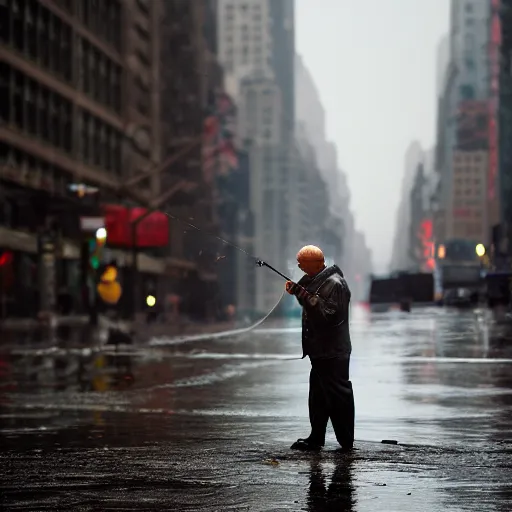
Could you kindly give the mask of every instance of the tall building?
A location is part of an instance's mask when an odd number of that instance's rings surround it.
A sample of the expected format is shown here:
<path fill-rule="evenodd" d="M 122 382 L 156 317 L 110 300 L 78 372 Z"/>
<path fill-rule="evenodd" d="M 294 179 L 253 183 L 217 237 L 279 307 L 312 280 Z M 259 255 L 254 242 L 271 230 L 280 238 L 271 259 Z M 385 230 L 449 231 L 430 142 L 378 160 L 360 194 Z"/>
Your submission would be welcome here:
<path fill-rule="evenodd" d="M 467 167 L 468 173 L 463 177 L 459 162 L 482 158 L 481 151 L 491 151 L 492 140 L 489 114 L 492 110 L 491 93 L 490 37 L 491 1 L 476 2 L 469 0 L 451 0 L 450 59 L 444 75 L 444 82 L 438 105 L 438 120 L 436 158 L 435 168 L 439 174 L 439 185 L 437 193 L 437 209 L 435 215 L 435 238 L 439 243 L 461 232 L 474 231 L 473 236 L 485 236 L 480 242 L 488 243 L 496 209 L 495 201 L 489 199 L 492 194 L 491 173 L 487 172 L 487 177 L 473 175 L 473 166 Z M 479 229 L 477 235 L 475 225 L 484 222 L 483 231 Z M 478 194 L 473 190 L 472 186 L 478 186 Z M 464 157 L 461 152 L 471 153 Z M 466 195 L 465 189 L 473 191 Z"/>
<path fill-rule="evenodd" d="M 113 201 L 122 182 L 133 172 L 149 168 L 160 159 L 158 72 L 158 5 L 141 1 L 128 4 L 115 0 L 99 2 L 44 1 L 21 2 L 14 0 L 2 3 L 0 15 L 2 19 L 0 58 L 3 105 L 0 138 L 3 224 L 2 247 L 14 251 L 13 274 L 18 285 L 11 302 L 28 303 L 22 296 L 39 296 L 39 306 L 49 310 L 56 307 L 56 289 L 67 289 L 75 291 L 76 300 L 80 303 L 79 246 L 81 238 L 80 215 L 99 213 L 99 202 L 71 199 L 68 186 L 83 183 L 99 188 L 101 201 Z M 45 259 L 52 264 L 45 266 L 46 277 L 42 280 L 41 260 L 38 256 L 38 238 L 43 235 L 52 240 L 53 253 Z M 157 176 L 141 185 L 141 193 L 149 195 L 158 192 L 159 180 Z"/>
<path fill-rule="evenodd" d="M 81 281 L 80 245 L 84 236 L 80 224 L 80 216 L 104 215 L 104 204 L 121 203 L 118 208 L 134 206 L 122 190 L 133 176 L 144 176 L 128 195 L 144 204 L 161 197 L 178 175 L 196 181 L 201 192 L 190 207 L 200 217 L 201 200 L 208 196 L 201 182 L 200 143 L 184 162 L 165 172 L 146 172 L 160 166 L 161 162 L 190 138 L 200 138 L 208 86 L 203 78 L 206 65 L 204 8 L 186 9 L 190 2 L 145 0 L 84 0 L 80 2 L 61 0 L 11 1 L 1 3 L 0 88 L 6 102 L 2 102 L 0 136 L 0 231 L 0 249 L 14 251 L 12 271 L 17 284 L 10 292 L 12 302 L 24 305 L 37 296 L 39 303 L 59 289 L 72 290 L 79 310 Z M 130 275 L 140 274 L 141 287 L 158 286 L 162 296 L 176 289 L 183 280 L 197 280 L 201 289 L 201 276 L 194 278 L 199 262 L 187 260 L 184 250 L 169 259 L 166 248 L 138 250 L 135 268 L 129 238 L 126 245 L 109 246 L 109 254 L 118 260 L 128 299 Z M 50 267 L 42 262 L 40 247 L 43 235 L 51 238 L 54 251 Z M 98 193 L 91 197 L 70 197 L 69 185 L 83 184 Z M 180 247 L 180 238 L 176 235 L 170 251 Z M 49 301 L 45 299 L 45 306 L 56 306 L 55 296 Z M 34 315 L 35 307 L 19 314 Z M 45 286 L 35 284 L 43 274 Z M 182 202 L 191 202 L 190 196 L 182 195 Z M 167 207 L 169 202 L 164 200 L 160 207 Z"/>
<path fill-rule="evenodd" d="M 422 164 L 424 160 L 425 153 L 419 142 L 416 141 L 410 144 L 406 152 L 404 164 L 404 172 L 401 189 L 400 200 L 396 215 L 395 231 L 392 255 L 391 259 L 390 270 L 395 271 L 405 270 L 409 268 L 411 264 L 409 249 L 409 237 L 403 234 L 409 234 L 410 218 L 410 196 L 418 166 Z"/>
<path fill-rule="evenodd" d="M 348 239 L 352 236 L 349 228 L 354 224 L 349 219 L 353 218 L 350 209 L 350 194 L 345 175 L 338 165 L 336 146 L 328 140 L 326 129 L 325 110 L 321 102 L 319 92 L 312 76 L 300 56 L 296 54 L 295 61 L 296 87 L 296 114 L 297 122 L 301 129 L 296 131 L 298 147 L 302 148 L 310 144 L 314 153 L 313 162 L 323 182 L 322 188 L 327 190 L 328 207 L 322 214 L 325 218 L 315 221 L 320 223 L 326 240 L 322 242 L 324 246 L 329 246 L 332 254 L 328 256 L 343 267 L 349 281 L 353 281 L 354 275 L 350 268 L 349 261 Z"/>
<path fill-rule="evenodd" d="M 450 59 L 457 67 L 457 100 L 482 100 L 488 98 L 489 90 L 489 66 L 488 53 L 482 50 L 488 48 L 489 38 L 490 1 L 458 0 L 452 0 L 451 7 L 450 34 Z"/>
<path fill-rule="evenodd" d="M 410 193 L 409 210 L 409 216 L 408 245 L 408 255 L 411 266 L 396 270 L 411 270 L 421 272 L 433 271 L 433 258 L 434 254 L 433 233 L 432 202 L 432 193 L 433 189 L 431 179 L 433 173 L 430 161 L 426 158 L 426 164 L 420 163 L 417 168 L 413 185 Z"/>
<path fill-rule="evenodd" d="M 442 92 L 445 80 L 445 77 L 450 59 L 450 40 L 448 35 L 444 35 L 440 41 L 438 46 L 436 64 L 436 86 L 437 96 L 439 96 Z"/>
<path fill-rule="evenodd" d="M 454 220 L 446 229 L 446 239 L 464 239 L 480 243 L 489 239 L 489 223 L 486 216 L 487 212 L 486 182 L 489 164 L 488 152 L 485 148 L 479 151 L 465 151 L 453 150 L 452 170 L 453 180 L 451 189 L 453 194 L 449 201 L 453 206 Z"/>
<path fill-rule="evenodd" d="M 292 178 L 290 162 L 291 146 L 294 122 L 294 95 L 293 74 L 287 71 L 293 66 L 294 38 L 293 1 L 253 0 L 218 0 L 218 49 L 219 59 L 225 70 L 225 87 L 238 106 L 237 139 L 240 148 L 249 155 L 250 181 L 250 208 L 253 220 L 253 243 L 257 255 L 282 268 L 286 265 L 288 252 L 289 211 L 287 191 Z M 263 271 L 256 274 L 256 310 L 264 312 L 276 302 L 282 292 L 282 284 L 268 272 Z"/>
<path fill-rule="evenodd" d="M 499 7 L 500 23 L 498 28 L 494 17 L 494 24 L 491 24 L 491 30 L 496 31 L 499 27 L 499 32 L 495 35 L 500 43 L 500 55 L 498 103 L 499 107 L 498 121 L 499 137 L 499 153 L 498 157 L 499 165 L 500 203 L 501 207 L 500 214 L 501 239 L 505 242 L 496 245 L 503 245 L 502 250 L 507 253 L 508 257 L 512 257 L 512 0 L 502 0 L 498 2 L 494 1 L 495 7 Z"/>
<path fill-rule="evenodd" d="M 295 79 L 294 66 L 295 44 L 295 28 L 294 24 L 295 14 L 295 0 L 269 0 L 270 15 L 271 19 L 272 51 L 272 67 L 274 71 L 276 81 L 281 91 L 282 110 L 283 120 L 283 135 L 284 141 L 288 139 L 294 134 L 295 112 Z"/>

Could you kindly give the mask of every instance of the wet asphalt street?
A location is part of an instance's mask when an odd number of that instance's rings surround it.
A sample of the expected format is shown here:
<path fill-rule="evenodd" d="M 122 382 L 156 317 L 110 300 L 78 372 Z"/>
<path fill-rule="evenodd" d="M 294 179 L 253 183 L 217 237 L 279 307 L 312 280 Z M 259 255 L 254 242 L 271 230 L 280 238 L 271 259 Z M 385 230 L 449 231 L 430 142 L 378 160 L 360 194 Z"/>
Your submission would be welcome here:
<path fill-rule="evenodd" d="M 325 450 L 320 454 L 306 454 L 289 451 L 290 443 L 309 433 L 307 402 L 309 361 L 293 359 L 300 356 L 300 333 L 297 320 L 284 325 L 268 321 L 259 329 L 237 337 L 185 342 L 158 340 L 151 346 L 93 353 L 89 351 L 3 346 L 0 356 L 0 415 L 1 455 L 0 497 L 2 510 L 43 510 L 308 511 L 392 512 L 409 511 L 512 511 L 512 335 L 504 326 L 490 326 L 483 311 L 415 310 L 410 315 L 397 312 L 374 314 L 357 307 L 352 312 L 353 357 L 350 371 L 356 399 L 356 448 L 352 454 L 340 454 L 330 426 Z M 380 443 L 385 438 L 399 441 L 397 446 Z"/>

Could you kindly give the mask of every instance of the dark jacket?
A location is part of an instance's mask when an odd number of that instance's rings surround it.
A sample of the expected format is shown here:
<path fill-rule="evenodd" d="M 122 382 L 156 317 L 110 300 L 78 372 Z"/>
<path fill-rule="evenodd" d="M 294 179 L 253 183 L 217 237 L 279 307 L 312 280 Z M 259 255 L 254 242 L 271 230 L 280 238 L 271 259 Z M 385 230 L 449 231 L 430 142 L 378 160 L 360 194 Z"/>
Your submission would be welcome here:
<path fill-rule="evenodd" d="M 338 266 L 334 265 L 325 269 L 312 278 L 306 275 L 298 283 L 314 296 L 312 301 L 298 299 L 303 308 L 302 319 L 302 335 L 303 357 L 308 356 L 312 359 L 322 359 L 348 356 L 351 352 L 351 344 L 349 328 L 349 306 L 351 293 L 341 271 Z"/>

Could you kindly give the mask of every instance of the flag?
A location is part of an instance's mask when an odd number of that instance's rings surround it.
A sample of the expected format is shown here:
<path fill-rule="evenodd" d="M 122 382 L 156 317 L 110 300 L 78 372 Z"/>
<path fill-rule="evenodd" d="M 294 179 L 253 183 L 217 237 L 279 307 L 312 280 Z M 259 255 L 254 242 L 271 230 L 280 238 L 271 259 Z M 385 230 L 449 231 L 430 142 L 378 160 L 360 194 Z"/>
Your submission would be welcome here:
<path fill-rule="evenodd" d="M 234 104 L 229 96 L 225 93 L 221 93 L 216 96 L 213 112 L 204 120 L 203 135 L 203 145 L 202 156 L 203 176 L 206 182 L 212 182 L 217 175 L 227 175 L 234 169 L 238 168 L 238 159 L 236 149 L 234 146 L 235 115 L 236 111 Z"/>

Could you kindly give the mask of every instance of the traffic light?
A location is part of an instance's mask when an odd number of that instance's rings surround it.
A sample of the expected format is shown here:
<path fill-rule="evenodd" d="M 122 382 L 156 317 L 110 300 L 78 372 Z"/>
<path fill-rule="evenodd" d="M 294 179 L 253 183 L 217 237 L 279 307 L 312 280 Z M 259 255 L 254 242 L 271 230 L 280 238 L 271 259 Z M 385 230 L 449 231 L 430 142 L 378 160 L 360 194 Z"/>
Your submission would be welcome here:
<path fill-rule="evenodd" d="M 106 242 L 107 238 L 107 232 L 105 228 L 100 228 L 96 231 L 95 238 L 89 241 L 89 261 L 90 265 L 94 270 L 98 270 L 100 266 L 101 262 L 102 250 Z"/>
<path fill-rule="evenodd" d="M 117 304 L 120 299 L 122 294 L 122 290 L 121 286 L 117 280 L 118 278 L 118 270 L 116 266 L 111 264 L 105 268 L 100 278 L 100 282 L 98 283 L 96 288 L 99 295 L 103 302 L 107 304 L 113 305 Z"/>
<path fill-rule="evenodd" d="M 5 251 L 1 253 L 0 254 L 0 267 L 5 266 L 11 263 L 13 259 L 13 253 L 10 251 Z"/>
<path fill-rule="evenodd" d="M 100 263 L 100 258 L 99 249 L 100 249 L 96 240 L 90 240 L 89 243 L 89 262 L 91 267 L 95 270 L 99 269 Z"/>

